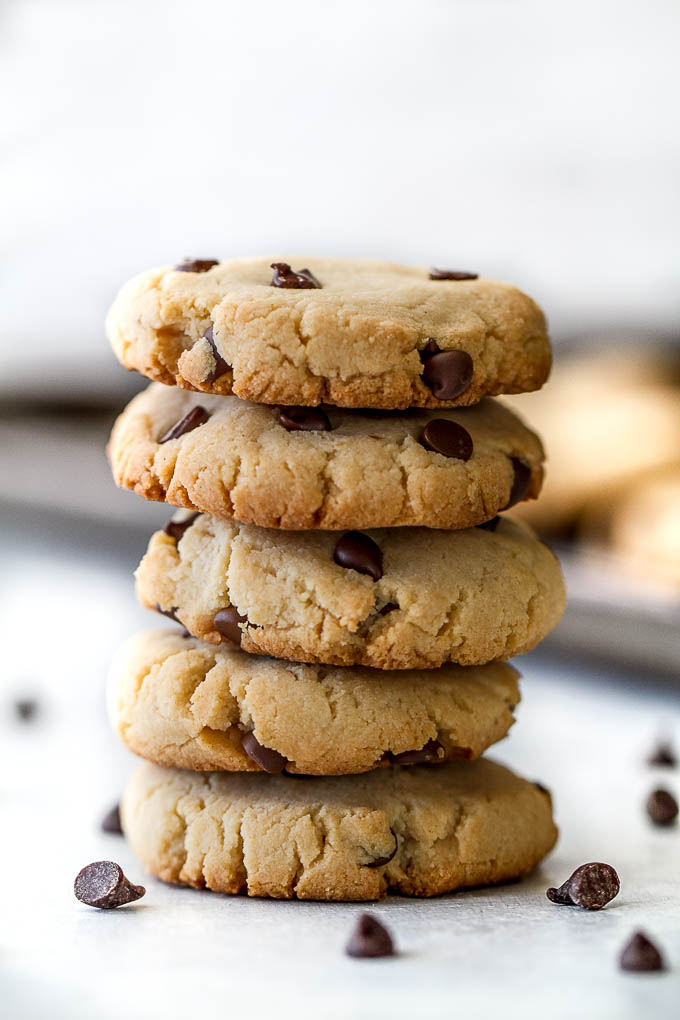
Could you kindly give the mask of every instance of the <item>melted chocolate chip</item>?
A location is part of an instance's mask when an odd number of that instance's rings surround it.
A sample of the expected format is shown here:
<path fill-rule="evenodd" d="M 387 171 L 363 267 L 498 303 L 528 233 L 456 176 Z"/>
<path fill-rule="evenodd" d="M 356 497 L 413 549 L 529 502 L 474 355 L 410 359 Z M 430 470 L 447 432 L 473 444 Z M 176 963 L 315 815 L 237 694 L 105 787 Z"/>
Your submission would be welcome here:
<path fill-rule="evenodd" d="M 439 762 L 443 761 L 446 757 L 446 753 L 442 744 L 438 740 L 430 739 L 421 749 L 409 750 L 396 754 L 390 754 L 390 759 L 394 764 L 405 765 Z"/>
<path fill-rule="evenodd" d="M 168 441 L 176 439 L 192 431 L 209 420 L 210 415 L 202 406 L 197 405 L 190 411 L 158 440 L 159 444 L 163 444 Z"/>
<path fill-rule="evenodd" d="M 213 328 L 209 327 L 205 332 L 204 337 L 208 342 L 212 352 L 215 364 L 215 368 L 211 372 L 206 378 L 206 382 L 213 382 L 218 378 L 225 374 L 231 367 L 219 353 L 214 340 Z"/>
<path fill-rule="evenodd" d="M 122 834 L 122 830 L 119 805 L 117 804 L 111 808 L 103 818 L 101 822 L 101 827 L 102 831 L 113 834 Z"/>
<path fill-rule="evenodd" d="M 669 791 L 660 788 L 655 790 L 650 794 L 646 804 L 647 813 L 650 819 L 656 826 L 663 827 L 672 825 L 676 820 L 678 816 L 678 804 L 676 799 Z"/>
<path fill-rule="evenodd" d="M 164 533 L 173 538 L 178 542 L 189 528 L 200 515 L 200 512 L 195 512 L 180 521 L 171 520 L 167 522 L 163 529 Z"/>
<path fill-rule="evenodd" d="M 664 767 L 673 768 L 677 767 L 677 759 L 674 751 L 669 742 L 660 742 L 647 760 L 649 765 L 655 767 Z"/>
<path fill-rule="evenodd" d="M 229 607 L 220 610 L 214 615 L 213 623 L 215 627 L 221 635 L 233 644 L 240 648 L 243 634 L 238 624 L 247 623 L 248 619 L 247 615 L 241 615 L 235 607 Z"/>
<path fill-rule="evenodd" d="M 647 972 L 662 971 L 666 969 L 663 957 L 659 950 L 646 936 L 643 932 L 639 931 L 633 934 L 622 950 L 619 959 L 620 968 L 625 971 L 634 972 Z"/>
<path fill-rule="evenodd" d="M 462 271 L 458 271 L 432 268 L 429 273 L 429 279 L 437 281 L 442 280 L 462 281 L 469 280 L 473 280 L 478 278 L 479 274 Z"/>
<path fill-rule="evenodd" d="M 36 699 L 29 697 L 16 698 L 13 706 L 16 717 L 22 722 L 30 722 L 34 720 L 38 714 L 39 710 L 39 705 Z"/>
<path fill-rule="evenodd" d="M 456 349 L 442 351 L 430 354 L 424 359 L 423 380 L 436 398 L 442 400 L 454 400 L 469 388 L 474 374 L 474 365 L 471 356 L 465 351 Z"/>
<path fill-rule="evenodd" d="M 155 611 L 164 616 L 168 618 L 174 622 L 181 625 L 181 622 L 176 615 L 178 607 L 173 607 L 169 610 L 165 610 L 161 608 L 159 603 L 156 603 L 154 607 Z"/>
<path fill-rule="evenodd" d="M 473 441 L 467 430 L 457 423 L 446 419 L 432 419 L 427 423 L 420 436 L 420 444 L 429 451 L 437 453 L 446 457 L 465 461 L 469 460 L 473 452 Z"/>
<path fill-rule="evenodd" d="M 242 745 L 243 749 L 250 759 L 258 765 L 266 772 L 272 774 L 276 774 L 282 772 L 288 763 L 288 759 L 278 752 L 259 743 L 252 732 L 247 732 L 242 739 Z"/>
<path fill-rule="evenodd" d="M 609 865 L 597 862 L 581 865 L 559 888 L 549 888 L 546 892 L 547 897 L 551 902 L 562 905 L 573 905 L 589 910 L 599 910 L 616 897 L 620 889 L 620 881 L 614 868 Z"/>
<path fill-rule="evenodd" d="M 531 467 L 518 458 L 512 456 L 511 461 L 513 468 L 514 476 L 508 503 L 501 509 L 506 510 L 525 499 L 529 491 L 532 476 Z"/>
<path fill-rule="evenodd" d="M 119 865 L 110 861 L 99 861 L 88 865 L 79 872 L 74 883 L 74 892 L 77 899 L 86 904 L 101 909 L 112 909 L 137 900 L 145 894 L 145 888 L 129 882 Z"/>
<path fill-rule="evenodd" d="M 378 546 L 369 536 L 357 531 L 349 531 L 338 540 L 334 552 L 334 562 L 343 567 L 371 576 L 375 582 L 380 580 L 383 575 L 383 557 L 382 552 Z"/>
<path fill-rule="evenodd" d="M 279 423 L 288 431 L 331 431 L 331 423 L 326 413 L 320 408 L 297 406 L 286 406 L 279 409 Z"/>
<path fill-rule="evenodd" d="M 379 615 L 383 616 L 387 615 L 392 612 L 399 609 L 399 607 L 396 603 L 388 602 L 379 610 Z"/>
<path fill-rule="evenodd" d="M 383 866 L 393 859 L 398 849 L 398 841 L 393 829 L 390 830 L 394 839 L 394 847 L 389 855 L 375 858 L 363 866 L 373 868 L 375 868 Z"/>
<path fill-rule="evenodd" d="M 492 532 L 495 532 L 502 518 L 498 514 L 496 516 L 485 522 L 476 525 L 477 528 Z"/>
<path fill-rule="evenodd" d="M 299 271 L 293 271 L 288 263 L 272 263 L 270 268 L 274 269 L 274 274 L 270 285 L 281 288 L 300 289 L 321 289 L 321 284 L 316 278 L 310 270 L 306 268 Z"/>
<path fill-rule="evenodd" d="M 206 272 L 218 264 L 218 260 L 208 259 L 193 259 L 187 258 L 180 263 L 174 266 L 175 271 L 186 272 L 202 273 Z"/>
<path fill-rule="evenodd" d="M 419 354 L 421 362 L 424 362 L 434 355 L 442 352 L 434 338 L 430 338 L 422 349 L 419 350 Z"/>
<path fill-rule="evenodd" d="M 363 913 L 359 917 L 355 928 L 346 946 L 346 954 L 354 958 L 376 958 L 394 955 L 394 947 L 392 939 L 386 928 L 372 915 L 368 913 Z"/>

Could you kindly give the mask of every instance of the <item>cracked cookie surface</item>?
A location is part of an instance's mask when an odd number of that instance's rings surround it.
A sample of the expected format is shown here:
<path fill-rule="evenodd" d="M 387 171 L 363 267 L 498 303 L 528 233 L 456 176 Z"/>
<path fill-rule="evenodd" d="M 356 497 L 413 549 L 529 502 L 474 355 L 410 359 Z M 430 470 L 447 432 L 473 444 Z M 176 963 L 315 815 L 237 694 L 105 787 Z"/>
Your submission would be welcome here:
<path fill-rule="evenodd" d="M 438 666 L 447 661 L 469 665 L 510 658 L 534 648 L 559 621 L 565 605 L 565 589 L 558 562 L 552 552 L 523 524 L 500 518 L 493 531 L 482 528 L 448 531 L 418 528 L 378 529 L 365 532 L 382 553 L 382 575 L 378 581 L 334 561 L 334 549 L 341 533 L 321 531 L 287 532 L 228 522 L 207 514 L 192 517 L 186 513 L 175 515 L 185 523 L 167 525 L 182 532 L 178 536 L 160 530 L 153 537 L 136 573 L 138 598 L 144 607 L 173 614 L 193 635 L 216 644 L 226 640 L 219 628 L 219 612 L 234 606 L 242 620 L 232 635 L 245 651 L 304 661 L 398 669 Z"/>
<path fill-rule="evenodd" d="M 537 390 L 549 375 L 551 356 L 544 315 L 531 299 L 512 286 L 485 278 L 466 280 L 429 280 L 428 269 L 407 267 L 380 261 L 286 256 L 293 268 L 309 267 L 322 285 L 316 289 L 289 289 L 272 286 L 272 263 L 284 257 L 248 258 L 223 261 L 202 272 L 179 272 L 167 267 L 146 271 L 124 285 L 107 316 L 107 333 L 120 363 L 154 380 L 208 393 L 234 394 L 254 402 L 315 405 L 323 402 L 348 407 L 468 406 L 487 395 Z M 472 381 L 452 400 L 438 400 L 424 377 L 420 352 L 432 339 L 441 351 L 460 350 L 472 359 Z"/>
<path fill-rule="evenodd" d="M 410 895 L 425 896 L 518 878 L 529 872 L 551 849 L 557 837 L 548 793 L 491 761 L 482 758 L 474 762 L 450 762 L 437 767 L 390 768 L 352 777 L 298 777 L 224 773 L 204 774 L 146 764 L 134 774 L 121 806 L 122 826 L 136 854 L 151 873 L 166 881 L 225 893 L 282 898 L 361 901 L 381 898 L 389 889 Z"/>
<path fill-rule="evenodd" d="M 154 383 L 132 400 L 115 423 L 108 449 L 116 484 L 148 498 L 260 526 L 293 530 L 314 528 L 335 529 L 412 525 L 451 529 L 473 526 L 489 519 L 510 502 L 519 472 L 525 472 L 522 498 L 536 498 L 542 482 L 544 453 L 539 439 L 511 411 L 489 398 L 474 407 L 440 411 L 417 410 L 396 414 L 328 409 L 329 431 L 288 431 L 280 422 L 279 409 L 245 402 L 236 397 L 206 396 Z M 423 430 L 435 418 L 469 433 L 473 450 L 467 460 L 428 450 L 421 442 Z M 192 414 L 191 429 L 175 438 L 167 437 Z"/>
<path fill-rule="evenodd" d="M 286 759 L 278 764 L 288 772 L 316 775 L 355 774 L 388 765 L 394 756 L 419 751 L 424 760 L 473 759 L 505 735 L 514 721 L 513 710 L 519 701 L 518 675 L 512 667 L 499 663 L 466 669 L 449 665 L 436 670 L 390 672 L 367 669 L 312 666 L 249 655 L 235 648 L 214 646 L 167 631 L 147 631 L 126 642 L 115 657 L 109 677 L 108 706 L 113 727 L 130 750 L 155 763 L 203 771 L 258 771 L 260 767 L 248 753 L 244 735 L 252 733 L 259 744 Z"/>

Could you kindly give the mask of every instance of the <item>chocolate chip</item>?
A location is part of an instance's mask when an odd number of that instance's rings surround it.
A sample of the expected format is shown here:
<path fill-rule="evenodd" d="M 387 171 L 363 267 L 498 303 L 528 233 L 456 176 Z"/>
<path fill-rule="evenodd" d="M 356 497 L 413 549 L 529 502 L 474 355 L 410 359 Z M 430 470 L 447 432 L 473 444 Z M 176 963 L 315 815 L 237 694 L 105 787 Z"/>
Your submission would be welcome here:
<path fill-rule="evenodd" d="M 176 623 L 181 624 L 181 622 L 176 615 L 178 607 L 173 607 L 168 610 L 164 610 L 161 608 L 159 603 L 156 603 L 154 607 L 155 611 L 164 616 Z"/>
<path fill-rule="evenodd" d="M 202 273 L 206 272 L 218 264 L 218 260 L 208 259 L 196 259 L 186 258 L 180 263 L 174 266 L 175 271 L 184 272 L 189 272 Z"/>
<path fill-rule="evenodd" d="M 357 531 L 349 531 L 342 536 L 336 544 L 334 552 L 334 562 L 343 567 L 371 576 L 375 582 L 380 580 L 383 575 L 383 557 L 382 552 L 378 546 L 369 536 Z"/>
<path fill-rule="evenodd" d="M 473 452 L 473 441 L 467 430 L 457 423 L 446 419 L 432 419 L 427 424 L 420 435 L 420 443 L 426 449 L 444 456 L 465 461 L 469 460 Z"/>
<path fill-rule="evenodd" d="M 323 410 L 318 408 L 299 406 L 288 406 L 280 408 L 279 414 L 279 422 L 287 431 L 331 431 L 331 424 L 329 418 Z"/>
<path fill-rule="evenodd" d="M 514 476 L 508 503 L 501 509 L 506 510 L 525 499 L 529 491 L 531 480 L 531 467 L 518 458 L 512 456 L 511 461 L 514 473 Z"/>
<path fill-rule="evenodd" d="M 103 818 L 101 822 L 101 829 L 105 832 L 115 834 L 122 834 L 122 829 L 120 815 L 120 809 L 118 803 L 111 808 Z"/>
<path fill-rule="evenodd" d="M 581 866 L 558 888 L 549 888 L 546 892 L 547 898 L 556 904 L 577 906 L 589 910 L 599 910 L 616 897 L 620 889 L 620 881 L 614 868 L 604 863 L 592 862 Z"/>
<path fill-rule="evenodd" d="M 645 972 L 662 971 L 666 969 L 665 961 L 659 950 L 646 936 L 643 932 L 637 931 L 631 937 L 624 947 L 619 957 L 619 965 L 622 970 L 632 972 Z"/>
<path fill-rule="evenodd" d="M 322 286 L 310 270 L 306 268 L 296 272 L 292 270 L 289 264 L 285 263 L 272 263 L 270 268 L 274 269 L 274 274 L 271 282 L 271 286 L 294 289 L 321 289 Z"/>
<path fill-rule="evenodd" d="M 647 813 L 651 821 L 656 825 L 660 827 L 664 827 L 672 825 L 676 821 L 678 814 L 678 804 L 675 798 L 669 791 L 660 788 L 655 790 L 650 794 L 646 804 Z"/>
<path fill-rule="evenodd" d="M 423 373 L 423 380 L 438 400 L 451 400 L 455 399 L 468 389 L 472 381 L 474 370 L 474 365 L 471 356 L 465 351 L 456 349 L 441 351 L 427 356 L 424 362 Z"/>
<path fill-rule="evenodd" d="M 36 699 L 28 697 L 16 698 L 13 705 L 16 717 L 23 722 L 32 722 L 36 717 L 39 710 L 39 706 Z"/>
<path fill-rule="evenodd" d="M 419 354 L 421 362 L 424 362 L 435 354 L 442 353 L 436 341 L 432 338 L 430 338 L 422 349 L 419 350 Z"/>
<path fill-rule="evenodd" d="M 475 527 L 492 532 L 496 531 L 501 519 L 500 515 L 496 515 L 496 516 L 485 522 L 480 523 Z"/>
<path fill-rule="evenodd" d="M 76 898 L 87 905 L 103 909 L 115 908 L 137 900 L 145 894 L 145 888 L 129 882 L 119 865 L 110 861 L 100 861 L 89 864 L 80 871 L 74 882 L 74 891 Z"/>
<path fill-rule="evenodd" d="M 288 763 L 288 759 L 277 751 L 260 744 L 252 732 L 244 734 L 242 741 L 242 745 L 243 749 L 248 756 L 267 773 L 274 774 L 282 772 Z"/>
<path fill-rule="evenodd" d="M 354 958 L 376 958 L 394 955 L 394 948 L 392 939 L 386 928 L 372 915 L 368 913 L 363 913 L 359 917 L 355 928 L 346 946 L 346 954 Z"/>
<path fill-rule="evenodd" d="M 458 281 L 473 280 L 478 278 L 479 274 L 462 271 L 457 271 L 432 268 L 429 273 L 429 280 L 449 280 Z"/>
<path fill-rule="evenodd" d="M 239 647 L 241 646 L 242 634 L 239 624 L 248 622 L 247 615 L 241 615 L 235 607 L 228 607 L 217 612 L 213 619 L 213 624 L 220 634 L 233 644 Z"/>
<path fill-rule="evenodd" d="M 445 759 L 446 755 L 445 749 L 441 743 L 434 739 L 427 741 L 421 749 L 409 750 L 396 754 L 390 754 L 390 759 L 394 764 L 407 765 L 437 762 L 441 762 Z"/>
<path fill-rule="evenodd" d="M 201 514 L 196 511 L 180 521 L 169 520 L 163 528 L 164 533 L 175 539 L 178 543 L 188 529 Z"/>
<path fill-rule="evenodd" d="M 379 615 L 383 616 L 388 614 L 394 611 L 399 609 L 399 607 L 396 603 L 388 602 L 379 610 Z"/>
<path fill-rule="evenodd" d="M 213 382 L 218 378 L 225 374 L 231 367 L 219 353 L 214 340 L 213 328 L 209 327 L 205 332 L 204 337 L 210 345 L 215 363 L 215 367 L 206 378 L 206 382 Z"/>
<path fill-rule="evenodd" d="M 648 765 L 656 767 L 664 767 L 675 768 L 677 765 L 677 759 L 674 751 L 669 742 L 660 742 L 648 759 Z"/>
<path fill-rule="evenodd" d="M 391 861 L 394 857 L 398 848 L 398 841 L 393 829 L 390 830 L 394 839 L 394 847 L 389 855 L 375 858 L 368 863 L 364 865 L 365 867 L 374 868 L 383 866 Z"/>
<path fill-rule="evenodd" d="M 163 444 L 168 441 L 178 438 L 192 431 L 209 420 L 210 415 L 202 406 L 197 405 L 190 411 L 158 440 L 159 444 Z"/>

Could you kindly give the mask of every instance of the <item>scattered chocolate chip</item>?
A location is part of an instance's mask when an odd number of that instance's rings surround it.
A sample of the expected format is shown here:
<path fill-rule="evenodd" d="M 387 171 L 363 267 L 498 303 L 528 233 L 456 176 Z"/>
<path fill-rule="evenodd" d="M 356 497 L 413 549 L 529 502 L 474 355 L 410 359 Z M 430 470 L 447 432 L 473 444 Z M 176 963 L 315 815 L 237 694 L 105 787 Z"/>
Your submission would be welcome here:
<path fill-rule="evenodd" d="M 120 815 L 120 809 L 118 803 L 111 808 L 103 818 L 101 822 L 101 828 L 104 832 L 116 834 L 122 834 L 122 829 Z"/>
<path fill-rule="evenodd" d="M 175 539 L 177 543 L 188 529 L 200 515 L 199 511 L 191 514 L 181 521 L 177 521 L 171 520 L 167 522 L 163 529 L 164 533 Z"/>
<path fill-rule="evenodd" d="M 514 476 L 508 503 L 501 509 L 506 510 L 525 499 L 530 487 L 531 481 L 531 467 L 518 458 L 512 457 L 511 461 L 513 468 Z"/>
<path fill-rule="evenodd" d="M 422 349 L 419 350 L 419 354 L 421 362 L 424 362 L 435 354 L 442 353 L 436 341 L 432 338 L 430 338 Z"/>
<path fill-rule="evenodd" d="M 371 868 L 375 868 L 383 866 L 391 861 L 394 857 L 398 848 L 398 841 L 394 830 L 390 829 L 394 839 L 394 847 L 389 855 L 375 858 L 364 866 Z"/>
<path fill-rule="evenodd" d="M 239 624 L 248 622 L 247 615 L 241 615 L 235 607 L 228 607 L 217 612 L 214 617 L 213 624 L 220 634 L 233 644 L 239 647 L 241 646 L 242 634 Z"/>
<path fill-rule="evenodd" d="M 672 825 L 676 821 L 678 814 L 678 804 L 675 798 L 669 791 L 660 788 L 655 790 L 650 794 L 646 803 L 647 814 L 652 822 L 659 827 L 664 827 Z"/>
<path fill-rule="evenodd" d="M 431 452 L 435 452 L 449 458 L 465 461 L 469 460 L 473 452 L 473 441 L 467 430 L 457 423 L 446 419 L 432 419 L 427 423 L 420 436 L 420 442 L 423 447 Z"/>
<path fill-rule="evenodd" d="M 192 431 L 209 420 L 210 415 L 202 406 L 197 405 L 190 411 L 158 440 L 159 444 L 163 444 L 168 441 L 176 439 Z"/>
<path fill-rule="evenodd" d="M 110 861 L 100 861 L 89 864 L 80 871 L 74 882 L 74 891 L 76 898 L 87 905 L 103 909 L 112 909 L 136 901 L 145 894 L 145 888 L 129 882 L 119 865 Z"/>
<path fill-rule="evenodd" d="M 322 286 L 310 270 L 306 268 L 296 272 L 292 270 L 289 264 L 285 263 L 272 263 L 271 267 L 274 271 L 271 285 L 277 287 L 295 289 L 321 289 Z"/>
<path fill-rule="evenodd" d="M 446 350 L 427 356 L 424 362 L 423 373 L 423 380 L 438 400 L 454 400 L 469 388 L 474 374 L 474 366 L 472 358 L 465 350 Z"/>
<path fill-rule="evenodd" d="M 399 607 L 396 603 L 388 602 L 379 610 L 379 615 L 383 616 L 388 614 L 394 611 L 399 609 Z"/>
<path fill-rule="evenodd" d="M 476 525 L 476 527 L 485 530 L 492 532 L 496 531 L 501 519 L 500 515 L 496 515 L 496 516 L 485 522 Z"/>
<path fill-rule="evenodd" d="M 28 697 L 16 698 L 14 704 L 14 711 L 17 718 L 23 722 L 30 722 L 35 719 L 39 711 L 39 706 L 36 699 Z"/>
<path fill-rule="evenodd" d="M 219 353 L 214 340 L 213 328 L 209 327 L 205 332 L 204 337 L 210 345 L 215 363 L 215 367 L 206 378 L 206 382 L 213 382 L 218 378 L 225 374 L 231 367 Z"/>
<path fill-rule="evenodd" d="M 622 950 L 619 959 L 620 968 L 625 971 L 634 972 L 645 972 L 662 971 L 666 969 L 665 961 L 658 948 L 647 938 L 643 932 L 639 931 L 633 934 Z"/>
<path fill-rule="evenodd" d="M 201 273 L 206 272 L 218 264 L 218 260 L 208 259 L 196 259 L 186 258 L 180 263 L 174 266 L 175 271 L 184 272 L 190 272 Z"/>
<path fill-rule="evenodd" d="M 178 607 L 173 607 L 168 610 L 164 610 L 161 608 L 159 603 L 156 603 L 154 607 L 155 611 L 164 616 L 176 623 L 181 624 L 181 622 L 176 615 Z"/>
<path fill-rule="evenodd" d="M 252 732 L 247 732 L 242 739 L 242 745 L 243 749 L 248 756 L 267 773 L 274 774 L 282 772 L 288 763 L 288 759 L 277 751 L 260 744 Z"/>
<path fill-rule="evenodd" d="M 369 536 L 357 531 L 348 531 L 336 543 L 334 554 L 334 562 L 343 567 L 371 576 L 375 582 L 380 580 L 383 575 L 383 557 L 381 549 Z"/>
<path fill-rule="evenodd" d="M 479 274 L 462 271 L 457 271 L 432 268 L 429 273 L 429 280 L 451 280 L 456 281 L 473 280 L 478 278 Z"/>
<path fill-rule="evenodd" d="M 297 406 L 280 407 L 279 416 L 280 423 L 287 431 L 331 431 L 331 423 L 326 413 L 320 408 Z"/>
<path fill-rule="evenodd" d="M 618 894 L 620 889 L 620 881 L 614 868 L 604 863 L 592 862 L 581 866 L 558 888 L 550 888 L 546 891 L 547 899 L 556 904 L 577 906 L 589 910 L 600 910 Z"/>
<path fill-rule="evenodd" d="M 427 763 L 440 762 L 444 760 L 446 756 L 445 750 L 442 744 L 434 739 L 430 739 L 421 749 L 409 750 L 396 754 L 390 754 L 390 759 L 394 764 L 407 765 Z"/>
<path fill-rule="evenodd" d="M 666 742 L 660 742 L 648 759 L 648 765 L 656 767 L 664 767 L 673 768 L 677 767 L 677 759 L 674 751 L 670 743 Z"/>
<path fill-rule="evenodd" d="M 372 915 L 368 913 L 363 913 L 359 917 L 355 928 L 346 946 L 346 954 L 354 958 L 376 958 L 394 955 L 394 947 L 392 939 L 386 928 Z"/>

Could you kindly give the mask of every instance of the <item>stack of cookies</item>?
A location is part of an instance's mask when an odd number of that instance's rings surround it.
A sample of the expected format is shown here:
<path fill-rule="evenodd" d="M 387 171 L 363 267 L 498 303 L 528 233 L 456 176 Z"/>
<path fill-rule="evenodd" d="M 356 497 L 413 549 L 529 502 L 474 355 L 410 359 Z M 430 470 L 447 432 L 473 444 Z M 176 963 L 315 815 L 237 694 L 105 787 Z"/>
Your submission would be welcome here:
<path fill-rule="evenodd" d="M 112 668 L 108 703 L 113 724 L 127 746 L 148 761 L 134 777 L 121 806 L 124 831 L 149 871 L 167 881 L 229 893 L 336 900 L 369 900 L 393 890 L 422 896 L 520 877 L 548 853 L 556 838 L 548 792 L 480 755 L 508 732 L 519 697 L 517 672 L 504 660 L 537 646 L 563 613 L 564 588 L 557 560 L 527 527 L 497 515 L 541 490 L 543 453 L 540 441 L 513 412 L 489 397 L 539 388 L 550 371 L 550 348 L 543 315 L 533 301 L 513 287 L 463 272 L 416 269 L 362 260 L 248 258 L 222 262 L 196 260 L 142 274 L 123 288 L 109 314 L 108 333 L 121 363 L 155 381 L 122 412 L 108 448 L 117 484 L 182 509 L 152 539 L 136 574 L 139 600 L 180 626 L 143 633 L 124 645 Z"/>

